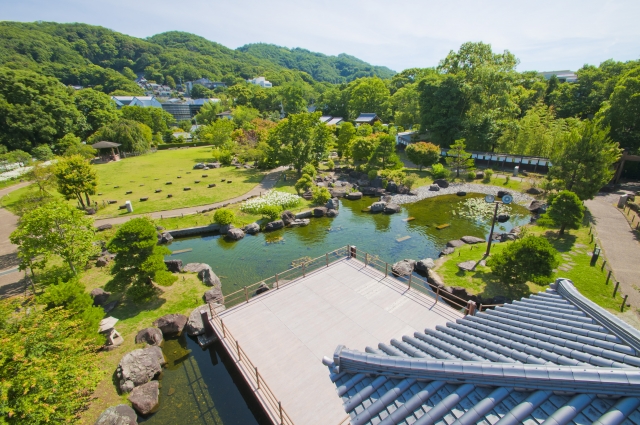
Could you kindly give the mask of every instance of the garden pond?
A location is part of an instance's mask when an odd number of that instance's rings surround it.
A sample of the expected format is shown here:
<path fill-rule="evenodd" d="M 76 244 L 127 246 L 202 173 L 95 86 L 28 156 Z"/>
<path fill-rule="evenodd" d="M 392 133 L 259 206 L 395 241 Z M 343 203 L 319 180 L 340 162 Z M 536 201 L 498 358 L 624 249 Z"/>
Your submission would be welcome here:
<path fill-rule="evenodd" d="M 445 195 L 403 205 L 400 213 L 391 215 L 370 213 L 365 210 L 378 199 L 369 198 L 353 201 L 340 199 L 340 214 L 334 218 L 312 218 L 308 226 L 245 236 L 241 241 L 229 241 L 219 235 L 174 240 L 169 249 L 181 252 L 166 259 L 181 259 L 183 263 L 200 262 L 209 264 L 221 279 L 224 294 L 231 293 L 289 268 L 293 262 L 305 257 L 314 258 L 346 245 L 354 245 L 390 264 L 406 258 L 419 259 L 430 257 L 435 259 L 448 241 L 466 235 L 487 238 L 495 205 L 485 203 L 484 195 L 469 194 L 464 197 Z M 150 424 L 172 424 L 176 423 L 205 424 L 259 424 L 268 423 L 248 388 L 221 346 L 217 343 L 203 351 L 190 337 L 167 341 L 163 349 L 170 363 L 162 376 L 161 409 L 144 422 Z M 505 223 L 496 223 L 496 232 L 507 232 L 513 228 L 530 222 L 530 212 L 520 205 L 500 206 L 499 213 L 509 213 L 511 219 Z"/>

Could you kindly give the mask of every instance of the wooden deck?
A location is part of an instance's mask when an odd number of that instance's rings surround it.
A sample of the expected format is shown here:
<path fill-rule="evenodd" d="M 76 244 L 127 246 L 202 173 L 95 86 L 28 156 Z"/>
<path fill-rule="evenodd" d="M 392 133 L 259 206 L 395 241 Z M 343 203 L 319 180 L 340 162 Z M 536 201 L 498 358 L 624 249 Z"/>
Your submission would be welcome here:
<path fill-rule="evenodd" d="M 296 425 L 310 424 L 337 425 L 347 417 L 334 385 L 330 380 L 328 368 L 322 364 L 323 356 L 331 357 L 339 344 L 355 349 L 364 350 L 366 346 L 376 347 L 379 343 L 439 325 L 463 316 L 460 312 L 420 292 L 410 289 L 404 284 L 377 271 L 355 259 L 344 258 L 308 274 L 276 290 L 272 290 L 251 299 L 249 303 L 241 304 L 219 314 L 225 328 L 238 342 L 242 351 L 257 368 L 260 375 Z M 237 358 L 237 343 L 228 337 L 221 340 L 233 357 Z M 246 378 L 255 376 L 255 371 L 239 362 L 239 366 Z M 218 322 L 211 321 L 218 335 L 223 336 Z M 257 398 L 265 405 L 265 395 L 257 391 Z"/>

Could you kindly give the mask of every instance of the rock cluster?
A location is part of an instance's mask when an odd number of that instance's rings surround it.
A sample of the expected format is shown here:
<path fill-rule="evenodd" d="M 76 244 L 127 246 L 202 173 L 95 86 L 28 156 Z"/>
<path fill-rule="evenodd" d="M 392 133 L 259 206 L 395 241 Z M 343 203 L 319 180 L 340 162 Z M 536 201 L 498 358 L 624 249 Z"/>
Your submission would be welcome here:
<path fill-rule="evenodd" d="M 166 266 L 168 271 L 174 273 L 179 273 L 183 271 L 183 264 L 182 260 L 178 259 L 175 259 L 171 260 L 166 260 L 164 261 L 165 265 Z"/>
<path fill-rule="evenodd" d="M 104 305 L 107 301 L 111 293 L 105 291 L 101 288 L 94 288 L 90 293 L 91 298 L 92 296 L 94 306 L 100 306 Z"/>
<path fill-rule="evenodd" d="M 243 230 L 238 228 L 232 228 L 226 233 L 226 237 L 232 240 L 236 241 L 241 239 L 244 238 L 245 234 Z"/>
<path fill-rule="evenodd" d="M 406 276 L 410 275 L 413 271 L 416 265 L 416 261 L 411 259 L 404 259 L 404 260 L 394 263 L 392 267 L 392 273 L 397 276 Z"/>
<path fill-rule="evenodd" d="M 252 223 L 244 227 L 245 234 L 246 233 L 252 235 L 256 234 L 260 232 L 260 226 L 256 223 Z"/>
<path fill-rule="evenodd" d="M 159 382 L 154 380 L 134 388 L 127 399 L 132 403 L 133 408 L 140 414 L 144 416 L 157 411 L 159 407 Z"/>
<path fill-rule="evenodd" d="M 181 335 L 184 328 L 186 324 L 188 319 L 185 315 L 179 314 L 168 314 L 157 319 L 153 323 L 153 325 L 158 328 L 162 331 L 163 336 L 177 336 Z"/>
<path fill-rule="evenodd" d="M 270 222 L 265 225 L 265 231 L 271 231 L 280 229 L 284 227 L 284 223 L 283 220 L 275 220 L 277 221 Z"/>
<path fill-rule="evenodd" d="M 165 362 L 165 360 L 160 347 L 154 346 L 150 346 L 143 349 L 137 349 L 125 355 L 121 360 L 117 368 L 116 373 L 120 390 L 124 393 L 127 393 L 137 386 L 144 384 L 150 381 L 160 373 Z"/>
<path fill-rule="evenodd" d="M 129 406 L 125 404 L 122 404 L 110 407 L 103 411 L 95 423 L 95 425 L 138 425 L 137 416 L 134 410 Z"/>
<path fill-rule="evenodd" d="M 205 333 L 204 323 L 202 319 L 201 312 L 205 312 L 208 318 L 210 314 L 209 312 L 210 308 L 208 304 L 206 304 L 195 308 L 190 315 L 186 327 L 188 335 L 195 336 L 200 335 Z"/>
<path fill-rule="evenodd" d="M 155 327 L 149 327 L 139 331 L 135 338 L 136 344 L 145 343 L 152 346 L 161 346 L 164 340 L 163 335 L 161 330 Z"/>

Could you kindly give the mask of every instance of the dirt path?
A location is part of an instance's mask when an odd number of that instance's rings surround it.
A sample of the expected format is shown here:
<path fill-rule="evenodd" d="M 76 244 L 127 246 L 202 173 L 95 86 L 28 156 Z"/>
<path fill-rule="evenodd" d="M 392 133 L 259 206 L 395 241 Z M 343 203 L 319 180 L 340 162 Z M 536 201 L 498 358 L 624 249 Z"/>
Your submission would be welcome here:
<path fill-rule="evenodd" d="M 133 218 L 145 216 L 150 216 L 153 218 L 166 218 L 179 216 L 189 214 L 193 214 L 206 209 L 215 208 L 219 208 L 224 204 L 241 202 L 255 195 L 259 195 L 274 187 L 278 181 L 282 172 L 287 168 L 285 167 L 280 167 L 269 172 L 264 178 L 261 183 L 245 194 L 234 198 L 211 204 L 155 212 L 147 214 L 139 214 L 125 215 L 118 217 L 95 220 L 95 225 L 110 224 L 114 225 L 123 223 Z"/>
<path fill-rule="evenodd" d="M 591 214 L 596 228 L 598 238 L 607 260 L 613 271 L 613 275 L 620 284 L 622 293 L 629 296 L 629 304 L 640 309 L 640 242 L 620 210 L 615 206 L 620 195 L 626 192 L 621 191 L 611 194 L 599 194 L 592 200 L 584 201 Z"/>
<path fill-rule="evenodd" d="M 15 295 L 24 289 L 24 284 L 23 280 L 24 276 L 23 272 L 18 271 L 17 247 L 9 241 L 10 234 L 16 229 L 17 225 L 18 217 L 4 208 L 0 208 L 0 298 Z M 0 198 L 10 193 L 23 187 L 28 186 L 31 182 L 23 182 L 0 190 Z"/>

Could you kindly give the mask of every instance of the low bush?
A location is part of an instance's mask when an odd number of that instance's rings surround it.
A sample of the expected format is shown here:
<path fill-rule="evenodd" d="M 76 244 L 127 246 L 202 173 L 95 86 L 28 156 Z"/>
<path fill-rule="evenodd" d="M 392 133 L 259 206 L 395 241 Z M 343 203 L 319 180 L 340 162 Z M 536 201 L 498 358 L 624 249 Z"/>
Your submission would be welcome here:
<path fill-rule="evenodd" d="M 223 225 L 227 225 L 231 224 L 234 220 L 235 216 L 234 212 L 228 209 L 224 208 L 219 208 L 221 209 L 216 210 L 214 214 L 214 220 L 216 224 Z"/>
<path fill-rule="evenodd" d="M 486 169 L 484 172 L 484 176 L 483 181 L 486 182 L 490 182 L 493 174 L 493 170 L 489 169 Z"/>
<path fill-rule="evenodd" d="M 403 185 L 407 187 L 410 191 L 412 188 L 415 184 L 417 180 L 414 176 L 407 176 L 403 181 Z"/>
<path fill-rule="evenodd" d="M 316 176 L 317 172 L 316 168 L 311 164 L 308 164 L 304 166 L 301 171 L 303 175 L 306 174 L 313 178 L 314 177 Z"/>
<path fill-rule="evenodd" d="M 376 170 L 370 170 L 368 173 L 368 178 L 369 180 L 373 180 L 377 177 L 378 173 Z"/>
<path fill-rule="evenodd" d="M 449 177 L 450 173 L 451 172 L 447 169 L 441 164 L 437 163 L 432 166 L 431 174 L 434 179 L 445 179 Z"/>
<path fill-rule="evenodd" d="M 313 190 L 313 197 L 312 199 L 315 204 L 320 205 L 324 205 L 330 198 L 331 200 L 331 195 L 328 189 L 324 187 L 314 187 Z"/>
<path fill-rule="evenodd" d="M 313 182 L 311 176 L 307 174 L 303 174 L 301 178 L 296 182 L 294 186 L 298 194 L 305 192 L 311 188 L 313 186 Z"/>
<path fill-rule="evenodd" d="M 269 219 L 269 221 L 274 221 L 279 219 L 280 218 L 281 208 L 275 205 L 266 205 L 264 206 L 263 206 L 260 212 L 262 215 Z"/>
<path fill-rule="evenodd" d="M 129 287 L 126 291 L 126 296 L 131 300 L 136 303 L 142 303 L 149 302 L 156 294 L 156 288 L 152 285 L 146 283 L 140 282 L 136 282 Z"/>
<path fill-rule="evenodd" d="M 328 169 L 331 170 L 333 170 L 335 166 L 334 162 L 332 161 L 334 160 L 329 159 L 326 164 Z"/>
<path fill-rule="evenodd" d="M 162 270 L 156 272 L 153 280 L 159 285 L 162 286 L 170 286 L 178 280 L 178 277 L 168 271 L 162 271 Z"/>
<path fill-rule="evenodd" d="M 476 175 L 474 171 L 469 171 L 467 174 L 467 179 L 470 180 L 474 180 Z"/>

